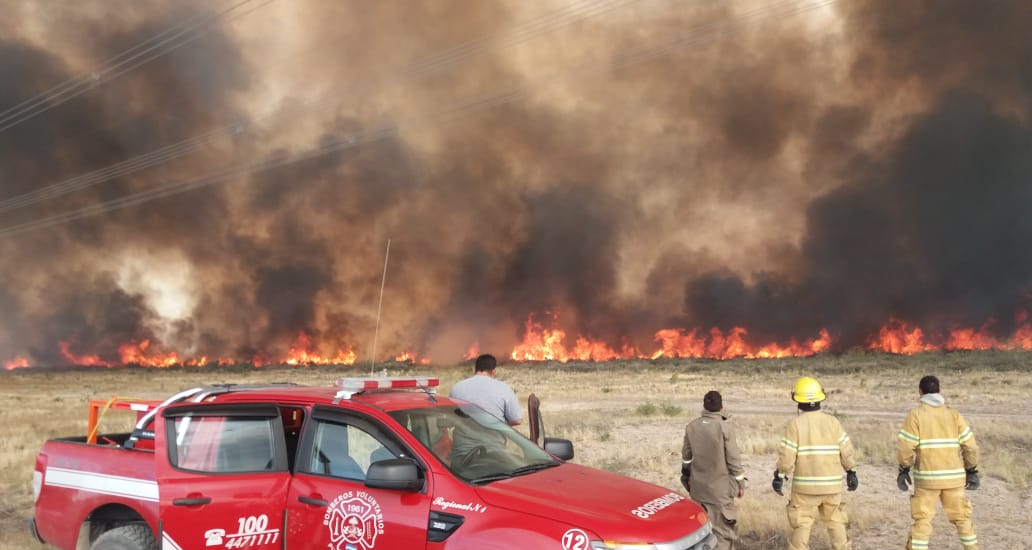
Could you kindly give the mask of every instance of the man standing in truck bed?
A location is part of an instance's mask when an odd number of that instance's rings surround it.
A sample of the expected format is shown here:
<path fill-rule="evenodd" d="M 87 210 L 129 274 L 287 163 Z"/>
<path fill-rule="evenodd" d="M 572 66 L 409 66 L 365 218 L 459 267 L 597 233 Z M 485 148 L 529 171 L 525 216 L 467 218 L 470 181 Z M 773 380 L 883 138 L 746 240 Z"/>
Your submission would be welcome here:
<path fill-rule="evenodd" d="M 744 495 L 746 481 L 739 448 L 737 444 L 733 427 L 722 412 L 722 395 L 716 391 L 709 391 L 703 398 L 704 414 L 690 423 L 686 428 L 682 450 L 682 472 L 681 481 L 693 500 L 702 505 L 707 513 L 714 533 L 718 540 L 717 550 L 733 550 L 738 537 L 737 514 L 735 499 Z"/>

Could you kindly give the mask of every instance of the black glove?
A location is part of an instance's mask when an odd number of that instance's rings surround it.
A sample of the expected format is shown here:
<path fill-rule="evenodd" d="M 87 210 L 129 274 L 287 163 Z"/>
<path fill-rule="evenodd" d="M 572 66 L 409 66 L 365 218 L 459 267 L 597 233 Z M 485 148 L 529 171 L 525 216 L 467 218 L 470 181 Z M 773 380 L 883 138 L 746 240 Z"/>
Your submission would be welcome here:
<path fill-rule="evenodd" d="M 784 478 L 782 478 L 776 469 L 774 472 L 774 477 L 772 483 L 772 490 L 779 495 L 783 495 L 782 489 L 783 489 Z"/>
<path fill-rule="evenodd" d="M 965 489 L 970 490 L 977 490 L 980 485 L 980 481 L 977 469 L 977 467 L 973 467 L 966 470 L 966 480 Z"/>
<path fill-rule="evenodd" d="M 681 470 L 681 475 L 680 479 L 681 483 L 685 490 L 690 492 L 690 488 L 691 484 L 690 480 L 691 472 L 691 462 L 687 463 L 682 463 Z"/>
<path fill-rule="evenodd" d="M 897 484 L 898 488 L 902 491 L 907 491 L 910 485 L 912 485 L 912 481 L 910 477 L 910 467 L 899 466 L 898 474 L 897 479 Z"/>
<path fill-rule="evenodd" d="M 855 491 L 858 487 L 859 482 L 856 473 L 853 469 L 846 472 L 846 482 L 848 491 Z"/>

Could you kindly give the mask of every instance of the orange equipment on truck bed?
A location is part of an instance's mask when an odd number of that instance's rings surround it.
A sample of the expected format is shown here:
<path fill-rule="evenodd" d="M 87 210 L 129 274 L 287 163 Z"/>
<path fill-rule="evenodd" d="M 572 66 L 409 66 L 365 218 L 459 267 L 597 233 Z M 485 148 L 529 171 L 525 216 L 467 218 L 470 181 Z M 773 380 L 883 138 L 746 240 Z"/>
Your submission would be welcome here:
<path fill-rule="evenodd" d="M 137 422 L 145 414 L 161 403 L 161 400 L 150 400 L 115 396 L 107 400 L 97 399 L 91 399 L 89 403 L 87 444 L 93 444 L 97 443 L 99 422 L 108 409 L 131 410 L 137 412 Z"/>

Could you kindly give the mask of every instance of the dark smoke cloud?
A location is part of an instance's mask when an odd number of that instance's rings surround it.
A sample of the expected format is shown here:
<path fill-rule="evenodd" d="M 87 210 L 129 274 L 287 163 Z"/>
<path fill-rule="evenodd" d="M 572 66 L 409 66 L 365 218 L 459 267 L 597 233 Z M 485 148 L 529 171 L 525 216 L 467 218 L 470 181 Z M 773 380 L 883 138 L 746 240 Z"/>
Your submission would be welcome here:
<path fill-rule="evenodd" d="M 840 336 L 839 348 L 861 345 L 890 315 L 937 333 L 958 327 L 976 327 L 993 318 L 999 335 L 1009 335 L 1017 311 L 1029 307 L 1030 262 L 1021 245 L 1029 239 L 1032 175 L 1028 102 L 1028 71 L 1020 70 L 1032 51 L 1032 42 L 1020 29 L 1032 22 L 1032 11 L 1025 2 L 959 2 L 865 3 L 847 13 L 846 24 L 859 45 L 854 53 L 853 79 L 873 98 L 862 104 L 838 106 L 821 117 L 815 131 L 814 173 L 835 172 L 844 184 L 809 204 L 800 282 L 772 291 L 765 277 L 754 285 L 718 273 L 690 283 L 686 305 L 698 322 L 725 317 L 722 326 L 767 318 L 773 312 L 781 319 L 770 328 L 779 337 L 828 327 Z M 900 136 L 879 144 L 873 151 L 861 151 L 855 141 L 882 100 L 915 86 L 924 99 L 904 123 Z"/>
<path fill-rule="evenodd" d="M 457 360 L 472 343 L 502 355 L 518 341 L 529 317 L 618 346 L 627 341 L 649 352 L 656 329 L 746 326 L 757 344 L 812 338 L 823 327 L 834 332 L 839 350 L 860 345 L 892 316 L 934 330 L 995 320 L 1005 333 L 1019 307 L 1028 307 L 1032 266 L 1021 246 L 1032 237 L 1029 150 L 1032 85 L 1032 7 L 1017 1 L 839 2 L 832 11 L 766 19 L 630 65 L 620 63 L 632 49 L 736 17 L 750 6 L 712 2 L 681 10 L 656 1 L 595 18 L 517 46 L 493 49 L 432 74 L 414 71 L 421 58 L 480 37 L 494 36 L 555 6 L 545 2 L 365 2 L 308 0 L 292 10 L 275 3 L 218 23 L 195 40 L 0 135 L 0 200 L 231 124 L 243 129 L 183 159 L 4 215 L 5 227 L 258 160 L 292 161 L 194 191 L 1 240 L 0 361 L 20 354 L 39 364 L 63 362 L 59 342 L 112 361 L 121 342 L 146 339 L 183 356 L 280 358 L 303 333 L 324 356 L 346 347 L 367 356 L 376 332 L 381 357 L 412 350 L 440 361 Z M 139 2 L 114 15 L 102 3 L 82 2 L 42 21 L 25 2 L 8 1 L 0 52 L 0 109 L 19 102 L 190 16 L 210 12 L 208 2 Z M 526 92 L 521 99 L 441 123 L 424 115 L 510 88 Z M 388 128 L 381 139 L 315 156 L 308 153 Z M 573 74 L 568 66 L 588 63 L 610 68 Z M 391 244 L 386 280 L 382 280 L 387 240 Z"/>

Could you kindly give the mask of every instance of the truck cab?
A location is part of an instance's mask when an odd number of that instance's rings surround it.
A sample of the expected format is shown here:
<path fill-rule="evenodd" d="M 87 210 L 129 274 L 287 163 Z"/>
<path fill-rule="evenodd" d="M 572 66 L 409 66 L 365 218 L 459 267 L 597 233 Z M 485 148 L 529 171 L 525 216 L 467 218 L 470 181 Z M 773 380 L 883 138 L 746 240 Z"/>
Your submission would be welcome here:
<path fill-rule="evenodd" d="M 542 447 L 475 405 L 436 396 L 436 378 L 343 378 L 332 386 L 209 387 L 184 392 L 151 409 L 129 436 L 102 437 L 98 445 L 75 441 L 48 441 L 36 463 L 39 487 L 33 528 L 40 539 L 65 550 L 183 550 L 217 548 L 369 550 L 386 549 L 516 550 L 525 548 L 699 550 L 715 547 L 705 514 L 697 504 L 668 489 L 572 463 L 573 447 L 569 441 L 545 437 Z M 68 446 L 93 447 L 74 465 L 66 458 L 75 452 Z M 122 509 L 120 514 L 107 513 L 113 505 Z"/>

